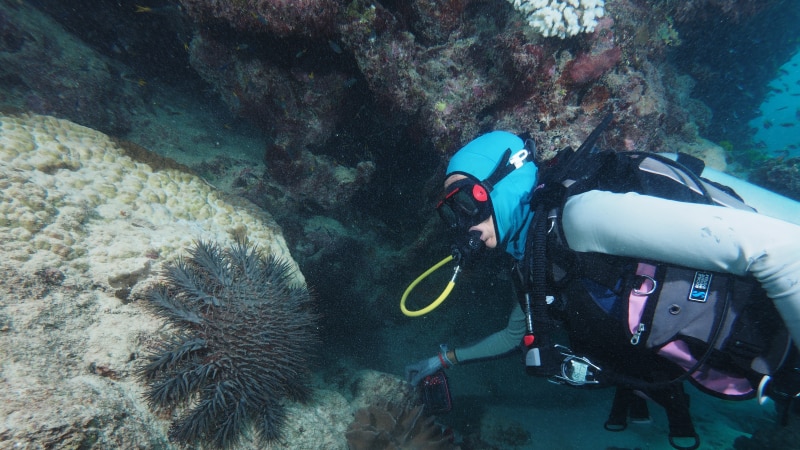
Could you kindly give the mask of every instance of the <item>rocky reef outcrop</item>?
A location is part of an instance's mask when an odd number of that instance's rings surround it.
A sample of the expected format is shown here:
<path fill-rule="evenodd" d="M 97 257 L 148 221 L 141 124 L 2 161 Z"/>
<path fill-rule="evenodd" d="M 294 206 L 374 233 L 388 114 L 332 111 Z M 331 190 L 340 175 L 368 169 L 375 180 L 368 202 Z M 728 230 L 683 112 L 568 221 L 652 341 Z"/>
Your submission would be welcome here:
<path fill-rule="evenodd" d="M 169 424 L 180 410 L 154 415 L 147 407 L 146 385 L 136 375 L 153 344 L 166 332 L 158 316 L 143 305 L 146 292 L 155 285 L 166 263 L 182 255 L 199 239 L 213 240 L 232 245 L 243 232 L 264 252 L 285 261 L 269 281 L 305 286 L 277 225 L 267 213 L 243 199 L 221 193 L 192 174 L 175 167 L 132 159 L 120 145 L 99 132 L 51 116 L 0 116 L 0 251 L 4 256 L 0 264 L 0 355 L 4 388 L 0 392 L 0 448 L 180 448 L 169 439 Z M 308 402 L 285 401 L 284 438 L 295 448 L 345 449 L 345 431 L 354 411 L 380 399 L 393 400 L 406 393 L 399 378 L 368 371 L 357 373 L 340 368 L 341 378 L 322 383 L 314 380 L 306 393 Z M 245 436 L 237 448 L 260 448 L 254 440 Z M 300 372 L 306 353 L 295 357 L 291 372 Z"/>

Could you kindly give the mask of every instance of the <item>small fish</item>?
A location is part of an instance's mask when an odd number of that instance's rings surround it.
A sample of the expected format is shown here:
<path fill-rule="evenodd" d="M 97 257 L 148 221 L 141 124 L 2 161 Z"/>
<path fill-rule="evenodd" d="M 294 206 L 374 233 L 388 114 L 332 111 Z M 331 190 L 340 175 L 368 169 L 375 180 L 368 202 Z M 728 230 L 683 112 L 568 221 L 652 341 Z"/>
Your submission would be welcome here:
<path fill-rule="evenodd" d="M 174 14 L 180 12 L 181 7 L 177 5 L 169 4 L 163 6 L 157 7 L 153 7 L 140 5 L 136 4 L 135 7 L 135 13 L 141 13 L 163 15 L 167 15 Z"/>
<path fill-rule="evenodd" d="M 763 123 L 763 127 L 764 129 L 768 129 L 772 127 L 772 122 L 768 120 L 765 120 Z"/>
<path fill-rule="evenodd" d="M 332 51 L 337 54 L 341 54 L 343 51 L 341 47 L 335 42 L 332 40 L 328 40 L 328 44 Z"/>
<path fill-rule="evenodd" d="M 129 77 L 131 76 L 126 75 L 122 74 L 124 75 L 121 75 L 121 79 L 125 81 L 134 83 L 141 87 L 145 87 L 147 85 L 147 81 L 143 78 Z"/>
<path fill-rule="evenodd" d="M 794 123 L 789 122 L 785 122 L 780 124 L 781 127 L 787 127 L 785 128 L 792 127 L 796 126 L 796 124 Z"/>

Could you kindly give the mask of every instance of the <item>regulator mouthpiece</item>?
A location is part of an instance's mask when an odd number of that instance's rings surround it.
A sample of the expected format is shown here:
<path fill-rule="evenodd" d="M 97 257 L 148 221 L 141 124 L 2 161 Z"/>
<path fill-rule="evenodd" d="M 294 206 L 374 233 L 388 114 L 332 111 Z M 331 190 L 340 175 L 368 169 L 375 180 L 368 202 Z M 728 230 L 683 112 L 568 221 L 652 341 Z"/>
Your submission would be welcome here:
<path fill-rule="evenodd" d="M 476 257 L 481 253 L 485 245 L 481 238 L 481 233 L 475 229 L 466 234 L 465 239 L 461 239 L 452 246 L 452 254 L 458 265 L 465 267 Z"/>

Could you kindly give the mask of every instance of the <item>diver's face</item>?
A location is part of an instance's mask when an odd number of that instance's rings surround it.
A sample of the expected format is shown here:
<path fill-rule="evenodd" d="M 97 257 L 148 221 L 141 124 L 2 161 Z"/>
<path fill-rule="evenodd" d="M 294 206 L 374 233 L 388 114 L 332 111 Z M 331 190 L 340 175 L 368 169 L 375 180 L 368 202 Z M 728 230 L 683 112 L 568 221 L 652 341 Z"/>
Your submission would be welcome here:
<path fill-rule="evenodd" d="M 494 218 L 493 215 L 482 222 L 469 228 L 468 231 L 477 231 L 481 234 L 480 238 L 487 248 L 496 248 L 497 244 L 497 238 L 494 225 Z M 463 175 L 455 174 L 457 175 L 452 175 L 445 180 L 444 186 L 445 190 L 453 183 L 459 180 L 467 178 Z"/>

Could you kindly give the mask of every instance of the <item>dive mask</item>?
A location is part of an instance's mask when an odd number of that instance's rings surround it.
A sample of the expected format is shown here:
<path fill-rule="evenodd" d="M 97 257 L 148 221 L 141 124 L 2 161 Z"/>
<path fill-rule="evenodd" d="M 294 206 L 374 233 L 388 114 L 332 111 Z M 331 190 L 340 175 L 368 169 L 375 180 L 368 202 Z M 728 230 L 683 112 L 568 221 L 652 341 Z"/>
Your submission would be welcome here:
<path fill-rule="evenodd" d="M 465 231 L 489 218 L 492 214 L 492 207 L 488 190 L 480 183 L 469 177 L 452 183 L 448 188 L 448 192 L 436 207 L 438 213 L 448 228 L 452 231 Z"/>

